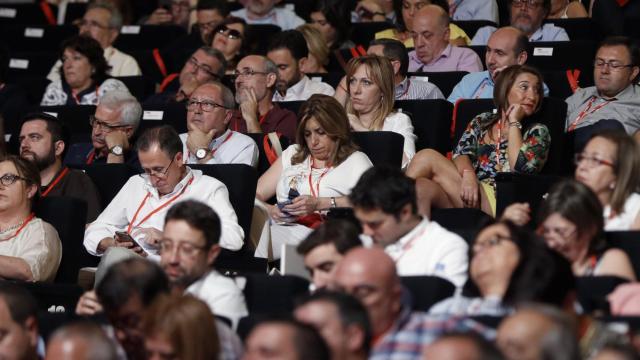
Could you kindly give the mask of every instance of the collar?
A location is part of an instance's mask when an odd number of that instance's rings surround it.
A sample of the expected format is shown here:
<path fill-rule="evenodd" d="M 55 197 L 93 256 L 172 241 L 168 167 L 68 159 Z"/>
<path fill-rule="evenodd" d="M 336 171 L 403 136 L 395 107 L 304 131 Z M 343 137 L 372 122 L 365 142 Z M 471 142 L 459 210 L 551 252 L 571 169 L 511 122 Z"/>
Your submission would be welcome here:
<path fill-rule="evenodd" d="M 276 8 L 274 7 L 265 15 L 261 17 L 257 17 L 253 15 L 251 15 L 245 8 L 245 13 L 248 20 L 253 21 L 259 21 L 271 19 L 275 19 L 277 15 L 276 12 Z"/>
<path fill-rule="evenodd" d="M 624 89 L 617 94 L 611 99 L 608 100 L 622 100 L 632 98 L 636 96 L 635 92 L 635 88 L 634 83 L 630 84 Z M 595 91 L 598 98 L 604 99 L 604 98 L 597 89 L 597 88 L 594 87 L 596 91 Z"/>
<path fill-rule="evenodd" d="M 495 86 L 494 81 L 491 76 L 489 70 L 485 70 L 485 71 L 478 73 L 483 75 L 482 76 L 481 82 L 488 81 L 489 84 L 493 86 Z"/>
<path fill-rule="evenodd" d="M 150 182 L 144 181 L 144 189 L 150 193 L 154 198 L 159 199 L 173 196 L 184 188 L 190 180 L 192 178 L 196 176 L 195 170 L 194 172 L 191 168 L 185 165 L 186 170 L 186 174 L 181 180 L 174 188 L 171 193 L 160 196 L 157 190 Z"/>
<path fill-rule="evenodd" d="M 410 84 L 409 78 L 406 75 L 405 77 L 399 84 L 395 86 L 395 95 L 396 99 L 400 96 L 406 93 Z"/>
<path fill-rule="evenodd" d="M 232 130 L 226 129 L 226 131 L 219 135 L 219 136 L 212 140 L 209 146 L 209 149 L 212 150 L 217 147 L 221 146 L 224 142 L 227 137 L 231 131 Z"/>
<path fill-rule="evenodd" d="M 104 56 L 107 61 L 108 62 L 113 55 L 114 55 L 116 51 L 114 47 L 112 46 L 108 46 L 108 47 L 104 49 Z"/>
<path fill-rule="evenodd" d="M 543 24 L 530 36 L 529 40 L 532 41 L 542 41 L 543 37 L 543 28 L 548 24 Z"/>
<path fill-rule="evenodd" d="M 396 249 L 393 250 L 400 250 L 409 242 L 413 240 L 415 236 L 419 235 L 430 222 L 427 218 L 423 218 L 415 227 L 399 239 L 394 243 L 388 246 L 392 246 Z"/>
<path fill-rule="evenodd" d="M 430 63 L 423 65 L 427 66 L 435 64 L 436 62 L 443 58 L 447 58 L 451 57 L 451 55 L 453 48 L 449 43 L 444 49 L 439 56 L 435 57 Z"/>
<path fill-rule="evenodd" d="M 296 96 L 296 98 L 301 97 L 307 85 L 310 80 L 307 75 L 303 75 L 299 82 L 298 82 L 286 90 L 286 92 L 284 95 L 280 95 L 280 94 L 276 92 L 277 93 L 279 98 L 285 98 L 288 94 L 292 94 Z"/>

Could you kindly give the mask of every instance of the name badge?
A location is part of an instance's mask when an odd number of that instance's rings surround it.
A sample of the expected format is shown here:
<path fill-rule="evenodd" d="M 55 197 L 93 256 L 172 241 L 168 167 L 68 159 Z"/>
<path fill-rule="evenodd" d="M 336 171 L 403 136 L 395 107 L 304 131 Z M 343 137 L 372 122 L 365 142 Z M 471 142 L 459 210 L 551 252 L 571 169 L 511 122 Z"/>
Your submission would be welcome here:
<path fill-rule="evenodd" d="M 0 8 L 0 17 L 9 18 L 15 18 L 17 14 L 17 9 L 11 8 Z"/>
<path fill-rule="evenodd" d="M 310 80 L 314 82 L 320 83 L 321 81 L 322 83 L 322 78 L 320 77 L 312 77 Z"/>
<path fill-rule="evenodd" d="M 418 81 L 428 82 L 429 81 L 429 77 L 427 76 L 413 76 L 412 75 L 411 80 Z"/>
<path fill-rule="evenodd" d="M 58 116 L 58 113 L 54 112 L 43 112 L 50 115 L 56 117 Z"/>
<path fill-rule="evenodd" d="M 145 120 L 162 120 L 163 118 L 163 111 L 145 111 L 144 110 L 142 119 Z"/>
<path fill-rule="evenodd" d="M 28 69 L 29 65 L 29 60 L 25 59 L 10 59 L 9 66 L 9 68 L 20 69 Z"/>
<path fill-rule="evenodd" d="M 24 36 L 26 37 L 35 38 L 42 38 L 44 34 L 44 29 L 40 28 L 25 28 Z"/>
<path fill-rule="evenodd" d="M 533 52 L 533 56 L 553 56 L 553 48 L 549 47 L 535 47 Z"/>
<path fill-rule="evenodd" d="M 121 29 L 121 33 L 124 34 L 139 34 L 140 32 L 141 27 L 136 25 L 129 25 L 127 26 L 122 26 Z"/>

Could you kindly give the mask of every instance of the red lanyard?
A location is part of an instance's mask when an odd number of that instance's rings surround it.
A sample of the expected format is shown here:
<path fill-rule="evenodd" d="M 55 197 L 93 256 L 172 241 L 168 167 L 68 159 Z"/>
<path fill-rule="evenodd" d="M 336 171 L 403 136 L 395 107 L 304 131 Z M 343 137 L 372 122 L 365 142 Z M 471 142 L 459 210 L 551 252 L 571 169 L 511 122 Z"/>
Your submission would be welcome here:
<path fill-rule="evenodd" d="M 426 234 L 428 223 L 423 230 L 419 233 L 415 235 L 406 243 L 402 246 L 400 256 L 396 259 L 395 260 L 396 265 L 399 261 L 407 252 L 412 247 L 414 242 L 419 238 L 423 237 Z"/>
<path fill-rule="evenodd" d="M 403 93 L 399 96 L 398 95 L 397 100 L 401 100 L 408 92 L 411 84 L 411 81 L 408 77 L 407 79 L 406 88 Z"/>
<path fill-rule="evenodd" d="M 261 127 L 266 119 L 267 114 L 268 115 L 271 110 L 270 108 L 264 115 L 259 116 L 259 118 L 258 120 Z M 234 121 L 233 128 L 234 131 L 239 131 L 239 127 L 238 122 L 244 119 L 240 118 L 242 119 Z"/>
<path fill-rule="evenodd" d="M 1 241 L 6 241 L 18 236 L 19 234 L 28 224 L 35 216 L 35 213 L 32 212 L 23 223 L 12 236 L 6 239 L 5 239 Z"/>
<path fill-rule="evenodd" d="M 87 165 L 91 165 L 93 163 L 96 153 L 94 148 L 90 153 L 87 159 L 86 164 Z"/>
<path fill-rule="evenodd" d="M 75 91 L 71 90 L 71 93 L 72 97 L 78 106 L 79 105 L 80 105 L 81 98 L 79 98 L 78 99 L 77 94 Z M 99 87 L 96 87 L 95 93 L 96 97 L 96 101 L 99 98 L 98 93 L 98 91 Z"/>
<path fill-rule="evenodd" d="M 607 100 L 603 103 L 597 106 L 592 110 L 591 109 L 592 106 L 597 97 L 593 96 L 592 96 L 587 105 L 585 109 L 579 113 L 579 114 L 572 124 L 569 126 L 568 131 L 574 131 L 577 126 L 586 116 L 594 113 L 610 103 L 610 102 L 614 100 Z"/>
<path fill-rule="evenodd" d="M 319 197 L 320 189 L 319 190 L 321 180 L 327 173 L 331 168 L 331 166 L 327 166 L 323 172 L 321 174 L 316 184 L 316 188 L 315 192 L 313 188 L 312 175 L 315 161 L 312 157 L 310 167 L 310 172 L 308 178 L 308 180 L 311 192 L 313 197 Z"/>
<path fill-rule="evenodd" d="M 497 139 L 495 143 L 496 150 L 496 169 L 497 171 L 499 166 L 500 168 L 500 152 L 502 123 L 502 120 L 498 120 L 498 134 Z"/>
<path fill-rule="evenodd" d="M 486 85 L 488 81 L 487 79 L 484 79 L 481 84 L 481 85 L 475 92 L 473 98 L 475 99 L 479 99 L 481 96 L 482 92 L 486 86 Z"/>
<path fill-rule="evenodd" d="M 194 179 L 193 174 L 191 178 L 188 182 L 180 192 L 176 195 L 152 211 L 143 218 L 135 227 L 139 226 L 149 219 L 152 216 L 161 210 L 166 207 L 182 195 L 183 195 L 189 185 L 193 182 Z M 128 234 L 134 226 L 134 224 L 139 214 L 139 213 L 149 197 L 152 195 L 148 191 L 145 197 L 136 211 L 132 220 L 129 225 L 127 229 Z"/>
<path fill-rule="evenodd" d="M 211 154 L 212 158 L 213 157 L 218 149 L 226 142 L 232 137 L 233 133 L 231 132 L 229 132 L 229 133 L 225 138 L 220 144 L 219 146 L 214 149 L 210 150 Z M 187 160 L 190 156 L 190 154 L 188 150 L 187 153 Z"/>
<path fill-rule="evenodd" d="M 46 189 L 41 195 L 41 197 L 46 197 L 53 189 L 64 177 L 69 172 L 69 168 L 65 167 L 61 173 L 54 179 L 54 181 L 49 184 Z"/>

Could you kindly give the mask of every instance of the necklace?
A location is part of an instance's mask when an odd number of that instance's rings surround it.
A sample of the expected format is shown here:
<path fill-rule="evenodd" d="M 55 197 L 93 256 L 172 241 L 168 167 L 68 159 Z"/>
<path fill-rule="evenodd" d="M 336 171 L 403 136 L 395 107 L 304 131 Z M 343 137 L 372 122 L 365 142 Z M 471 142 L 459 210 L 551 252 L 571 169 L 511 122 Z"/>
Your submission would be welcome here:
<path fill-rule="evenodd" d="M 24 220 L 16 224 L 2 230 L 0 230 L 0 234 L 1 234 L 12 231 L 19 228 L 22 224 L 23 224 Z"/>

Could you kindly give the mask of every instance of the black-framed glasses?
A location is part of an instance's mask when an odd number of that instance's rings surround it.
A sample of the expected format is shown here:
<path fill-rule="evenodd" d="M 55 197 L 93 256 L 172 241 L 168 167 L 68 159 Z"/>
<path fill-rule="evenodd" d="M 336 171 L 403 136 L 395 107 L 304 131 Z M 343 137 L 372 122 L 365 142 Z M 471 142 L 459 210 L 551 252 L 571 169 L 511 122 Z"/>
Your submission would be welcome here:
<path fill-rule="evenodd" d="M 28 182 L 28 179 L 27 179 L 16 174 L 8 173 L 0 177 L 0 183 L 4 186 L 9 186 L 15 183 L 16 181 L 21 180 Z"/>
<path fill-rule="evenodd" d="M 92 128 L 96 128 L 96 127 L 100 128 L 105 131 L 109 132 L 122 128 L 126 127 L 131 125 L 121 124 L 109 124 L 96 118 L 94 115 L 90 115 L 89 118 L 89 123 Z"/>
<path fill-rule="evenodd" d="M 142 177 L 146 180 L 150 178 L 152 176 L 159 178 L 166 178 L 168 172 L 174 160 L 173 158 L 170 163 L 164 168 L 158 167 L 150 169 L 143 169 L 143 172 L 138 175 Z"/>
<path fill-rule="evenodd" d="M 235 29 L 231 29 L 229 28 L 225 25 L 220 25 L 215 29 L 215 33 L 217 33 L 227 37 L 229 39 L 235 40 L 236 39 L 242 39 L 243 37 L 242 33 L 239 31 Z"/>
<path fill-rule="evenodd" d="M 480 242 L 475 242 L 473 245 L 473 254 L 478 253 L 485 249 L 486 248 L 491 248 L 496 246 L 506 240 L 511 241 L 513 240 L 509 237 L 498 235 L 496 235 L 484 241 Z"/>
<path fill-rule="evenodd" d="M 190 99 L 186 104 L 186 107 L 188 111 L 196 111 L 199 106 L 201 110 L 205 112 L 211 112 L 215 110 L 217 108 L 228 109 L 224 106 L 216 103 L 212 101 L 199 101 L 194 99 Z"/>
<path fill-rule="evenodd" d="M 536 8 L 541 7 L 543 3 L 542 1 L 534 0 L 512 0 L 512 5 L 515 7 L 520 8 L 526 6 L 533 9 Z"/>
<path fill-rule="evenodd" d="M 607 65 L 609 67 L 611 71 L 620 71 L 624 68 L 630 68 L 634 66 L 633 64 L 623 64 L 616 62 L 610 61 L 612 62 L 607 62 L 603 60 L 597 60 L 595 61 L 594 62 L 594 66 L 598 68 L 603 68 Z"/>
<path fill-rule="evenodd" d="M 178 253 L 182 256 L 190 257 L 194 256 L 197 252 L 205 250 L 207 246 L 199 246 L 188 243 L 183 242 L 179 242 L 176 247 L 173 241 L 166 239 L 159 242 L 159 249 L 160 253 L 169 253 L 173 252 L 175 248 Z"/>
<path fill-rule="evenodd" d="M 201 64 L 193 57 L 189 58 L 186 63 L 194 67 L 195 67 L 196 71 L 201 71 L 217 80 L 220 77 L 208 66 L 210 65 Z"/>
<path fill-rule="evenodd" d="M 577 226 L 572 229 L 565 227 L 543 227 L 545 226 L 541 227 L 539 231 L 542 236 L 546 237 L 554 233 L 561 237 L 563 239 L 568 239 L 576 233 L 577 233 Z"/>
<path fill-rule="evenodd" d="M 574 161 L 576 165 L 578 165 L 584 161 L 586 165 L 590 168 L 592 168 L 600 165 L 604 165 L 612 167 L 616 167 L 614 163 L 607 160 L 597 158 L 597 157 L 593 156 L 589 156 L 585 154 L 581 153 L 578 153 L 574 155 Z"/>
<path fill-rule="evenodd" d="M 246 68 L 242 70 L 237 69 L 233 71 L 232 76 L 233 78 L 237 78 L 242 76 L 247 77 L 257 75 L 266 75 L 270 73 L 266 72 L 262 72 L 253 70 L 253 69 Z"/>

